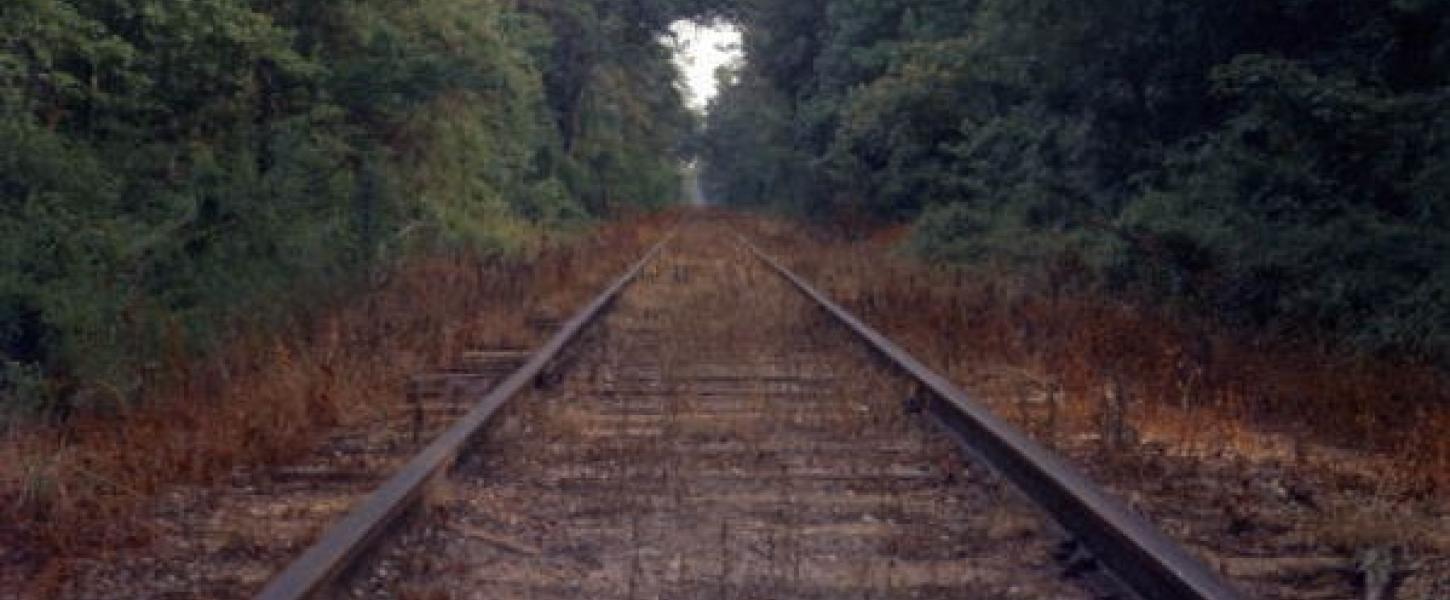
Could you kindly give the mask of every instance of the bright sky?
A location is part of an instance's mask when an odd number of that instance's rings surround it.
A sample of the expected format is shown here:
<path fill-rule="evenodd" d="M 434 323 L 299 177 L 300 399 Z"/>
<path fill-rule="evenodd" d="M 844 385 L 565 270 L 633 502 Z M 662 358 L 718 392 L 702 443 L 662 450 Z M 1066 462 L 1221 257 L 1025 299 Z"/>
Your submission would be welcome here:
<path fill-rule="evenodd" d="M 703 25 L 681 20 L 670 28 L 677 37 L 678 42 L 675 60 L 685 75 L 685 80 L 690 92 L 690 105 L 697 110 L 704 110 L 707 104 L 716 94 L 715 70 L 736 60 L 740 55 L 741 34 L 734 24 L 723 22 Z"/>

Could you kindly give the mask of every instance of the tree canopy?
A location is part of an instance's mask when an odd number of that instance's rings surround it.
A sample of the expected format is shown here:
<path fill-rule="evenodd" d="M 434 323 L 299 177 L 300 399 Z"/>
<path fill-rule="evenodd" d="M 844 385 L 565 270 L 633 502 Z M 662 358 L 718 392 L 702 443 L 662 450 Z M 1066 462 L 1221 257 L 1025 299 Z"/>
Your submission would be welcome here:
<path fill-rule="evenodd" d="M 1450 3 L 1400 0 L 1336 0 L 1075 2 L 1067 0 L 809 0 L 800 2 L 754 2 L 742 10 L 747 58 L 712 107 L 702 148 L 705 186 L 712 199 L 732 204 L 781 208 L 819 218 L 862 217 L 915 224 L 912 248 L 930 259 L 1043 272 L 1044 264 L 1083 264 L 1093 285 L 1112 293 L 1180 303 L 1246 326 L 1325 338 L 1368 352 L 1389 352 L 1432 359 L 1450 348 L 1450 198 Z"/>
<path fill-rule="evenodd" d="M 401 256 L 431 247 L 505 252 L 540 231 L 678 199 L 681 161 L 698 151 L 708 196 L 735 205 L 775 207 L 814 217 L 911 223 L 914 251 L 932 260 L 1058 273 L 1043 266 L 1076 264 L 1087 284 L 1117 294 L 1182 304 L 1252 327 L 1322 335 L 1366 351 L 1442 357 L 1450 342 L 1450 55 L 1450 4 L 1420 0 L 1121 1 L 1013 0 L 915 0 L 12 0 L 0 6 L 0 314 L 0 393 L 9 409 L 49 411 L 134 400 L 162 356 L 214 345 L 236 314 L 285 314 L 288 295 L 360 281 Z M 702 123 L 685 108 L 664 37 L 677 19 L 736 20 L 745 32 L 744 65 L 720 74 L 725 85 Z"/>
<path fill-rule="evenodd" d="M 359 279 L 405 253 L 440 246 L 505 251 L 533 232 L 635 207 L 659 206 L 678 196 L 680 139 L 695 125 L 676 88 L 668 47 L 660 40 L 670 22 L 719 10 L 703 0 L 96 0 L 12 0 L 0 6 L 0 277 L 0 397 L 14 398 L 5 408 L 31 410 L 132 401 L 141 391 L 142 375 L 168 352 L 203 348 L 224 336 L 224 324 L 240 311 L 283 311 L 286 296 Z"/>

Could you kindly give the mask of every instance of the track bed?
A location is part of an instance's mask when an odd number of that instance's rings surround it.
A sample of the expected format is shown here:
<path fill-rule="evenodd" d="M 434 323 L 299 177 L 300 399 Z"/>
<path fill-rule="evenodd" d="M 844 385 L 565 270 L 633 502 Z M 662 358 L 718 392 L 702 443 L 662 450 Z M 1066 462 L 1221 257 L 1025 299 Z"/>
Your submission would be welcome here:
<path fill-rule="evenodd" d="M 688 227 L 583 340 L 556 382 L 515 400 L 431 494 L 422 511 L 342 583 L 347 595 L 364 598 L 1088 598 L 1101 594 L 1101 582 L 1068 576 L 1054 555 L 1061 539 L 1039 512 L 984 467 L 964 459 L 955 443 L 903 408 L 915 390 L 909 381 L 880 367 L 848 334 L 736 244 L 725 230 L 703 224 Z"/>

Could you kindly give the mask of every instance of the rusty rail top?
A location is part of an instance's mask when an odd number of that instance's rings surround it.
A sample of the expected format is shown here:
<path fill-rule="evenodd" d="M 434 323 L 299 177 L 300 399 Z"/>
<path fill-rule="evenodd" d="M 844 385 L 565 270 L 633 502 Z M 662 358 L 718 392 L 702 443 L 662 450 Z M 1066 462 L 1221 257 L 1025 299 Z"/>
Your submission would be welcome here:
<path fill-rule="evenodd" d="M 409 462 L 400 471 L 328 529 L 317 542 L 278 575 L 255 597 L 259 600 L 297 600 L 315 597 L 332 585 L 337 578 L 365 554 L 370 544 L 397 522 L 421 499 L 427 483 L 450 467 L 456 457 L 505 403 L 531 384 L 571 341 L 599 317 L 618 296 L 663 250 L 674 236 L 673 232 L 656 245 L 628 271 L 572 318 L 519 369 L 493 389 L 454 425 Z"/>
<path fill-rule="evenodd" d="M 1144 598 L 1155 600 L 1236 600 L 1242 597 L 1227 582 L 1121 501 L 1108 495 L 1073 467 L 974 400 L 948 380 L 933 371 L 741 236 L 740 241 L 756 256 L 863 339 L 873 349 L 935 394 L 926 410 L 970 452 L 984 460 L 1054 518 L 1123 584 Z"/>

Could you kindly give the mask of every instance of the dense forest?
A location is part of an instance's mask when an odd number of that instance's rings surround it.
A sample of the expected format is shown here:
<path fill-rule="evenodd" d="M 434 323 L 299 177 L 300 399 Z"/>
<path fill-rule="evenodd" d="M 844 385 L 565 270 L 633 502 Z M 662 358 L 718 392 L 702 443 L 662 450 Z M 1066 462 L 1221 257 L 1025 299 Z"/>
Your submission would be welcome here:
<path fill-rule="evenodd" d="M 703 14 L 703 5 L 692 1 L 631 0 L 10 0 L 0 6 L 0 365 L 0 397 L 9 397 L 1 414 L 124 404 L 142 395 L 146 375 L 169 358 L 208 350 L 245 314 L 253 324 L 285 322 L 294 296 L 316 301 L 318 292 L 348 290 L 406 254 L 424 251 L 509 251 L 544 230 L 678 199 L 680 139 L 697 118 L 685 110 L 665 34 L 671 21 Z"/>
<path fill-rule="evenodd" d="M 712 105 L 702 147 L 706 191 L 713 200 L 857 222 L 912 224 L 911 249 L 931 259 L 1019 273 L 1058 290 L 1070 286 L 1218 316 L 1233 325 L 1365 353 L 1434 362 L 1450 354 L 1450 3 L 1427 0 L 1290 0 L 1085 2 L 1070 0 L 805 0 L 749 4 L 740 13 L 747 61 L 721 75 L 725 88 Z"/>
<path fill-rule="evenodd" d="M 910 250 L 934 261 L 1010 270 L 1054 288 L 1077 287 L 1220 316 L 1231 324 L 1372 353 L 1434 362 L 1450 352 L 1450 125 L 1450 4 L 1430 0 L 1070 2 L 1066 0 L 414 0 L 11 0 L 0 7 L 0 386 L 5 412 L 41 413 L 132 402 L 160 363 L 220 344 L 240 319 L 283 324 L 296 301 L 361 286 L 401 257 L 427 251 L 508 252 L 550 230 L 680 199 L 680 163 L 698 152 L 703 188 L 712 202 L 779 209 L 831 222 L 911 225 Z M 711 104 L 702 132 L 682 98 L 666 32 L 680 19 L 728 19 L 741 26 L 746 61 L 721 73 L 723 91 Z"/>

